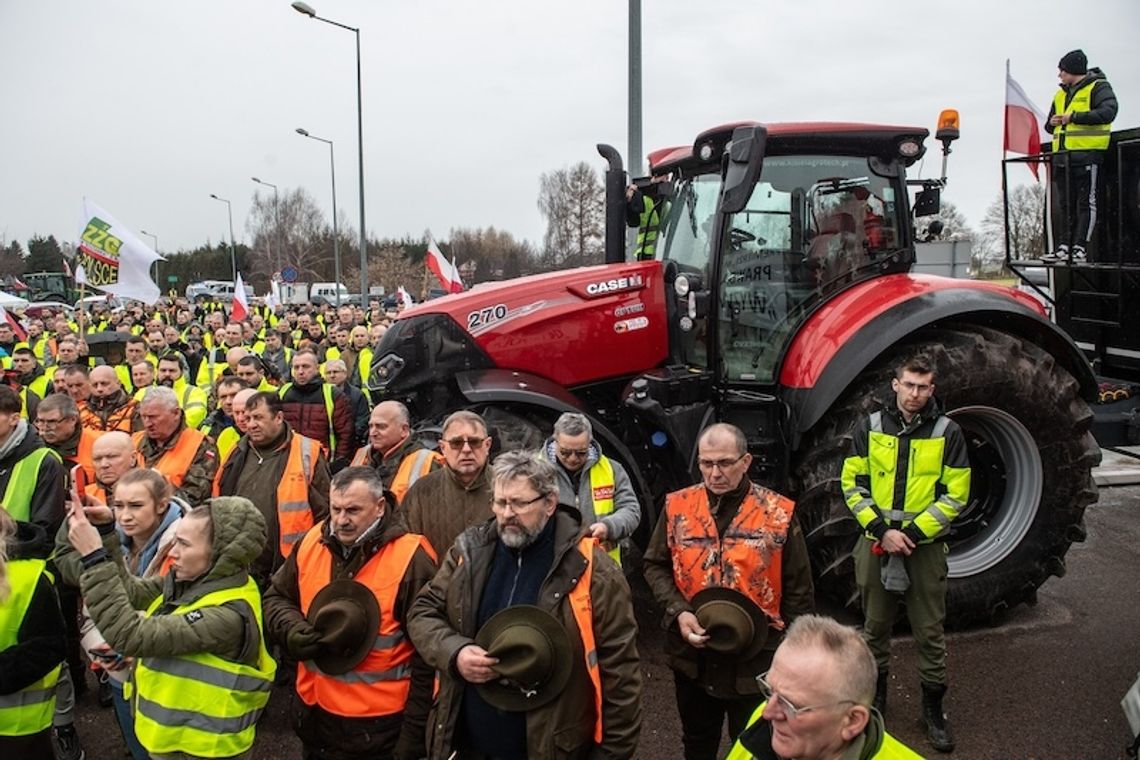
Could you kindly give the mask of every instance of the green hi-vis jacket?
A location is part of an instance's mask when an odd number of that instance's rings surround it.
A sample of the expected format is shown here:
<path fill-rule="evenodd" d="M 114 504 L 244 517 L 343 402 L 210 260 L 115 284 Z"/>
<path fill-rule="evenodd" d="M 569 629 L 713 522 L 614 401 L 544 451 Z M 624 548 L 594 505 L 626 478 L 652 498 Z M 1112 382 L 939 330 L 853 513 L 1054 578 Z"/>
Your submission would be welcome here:
<path fill-rule="evenodd" d="M 850 454 L 843 462 L 841 482 L 845 500 L 857 521 L 870 537 L 880 540 L 888 529 L 900 530 L 916 543 L 928 543 L 943 535 L 968 501 L 970 489 L 970 469 L 964 437 L 957 424 L 941 413 L 935 400 L 931 399 L 926 408 L 906 424 L 895 405 L 872 414 L 857 427 L 853 434 Z"/>

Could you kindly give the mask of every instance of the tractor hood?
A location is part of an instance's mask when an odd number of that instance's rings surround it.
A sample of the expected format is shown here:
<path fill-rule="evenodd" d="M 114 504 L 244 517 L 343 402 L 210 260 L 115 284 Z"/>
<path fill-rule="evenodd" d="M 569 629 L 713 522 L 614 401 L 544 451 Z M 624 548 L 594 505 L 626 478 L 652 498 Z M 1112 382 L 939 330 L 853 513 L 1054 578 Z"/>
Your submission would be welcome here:
<path fill-rule="evenodd" d="M 659 365 L 668 356 L 668 335 L 661 263 L 648 261 L 586 267 L 479 285 L 470 290 L 425 302 L 404 311 L 380 346 L 378 355 L 398 349 L 397 336 L 406 338 L 413 327 L 431 328 L 442 316 L 459 328 L 465 343 L 474 342 L 475 354 L 483 355 L 469 366 L 490 366 L 534 374 L 568 387 L 638 373 Z"/>

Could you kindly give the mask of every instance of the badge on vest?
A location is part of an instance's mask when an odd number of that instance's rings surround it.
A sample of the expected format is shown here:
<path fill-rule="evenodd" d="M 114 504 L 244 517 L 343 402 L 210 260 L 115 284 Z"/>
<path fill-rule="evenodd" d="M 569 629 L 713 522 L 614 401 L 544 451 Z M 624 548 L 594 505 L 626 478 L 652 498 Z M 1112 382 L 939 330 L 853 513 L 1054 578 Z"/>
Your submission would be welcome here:
<path fill-rule="evenodd" d="M 601 486 L 593 488 L 593 498 L 595 501 L 602 500 L 608 500 L 613 499 L 614 493 L 614 486 L 611 485 L 607 486 Z"/>
<path fill-rule="evenodd" d="M 199 621 L 203 618 L 203 613 L 199 610 L 194 610 L 186 613 L 184 617 L 189 624 L 193 624 Z"/>

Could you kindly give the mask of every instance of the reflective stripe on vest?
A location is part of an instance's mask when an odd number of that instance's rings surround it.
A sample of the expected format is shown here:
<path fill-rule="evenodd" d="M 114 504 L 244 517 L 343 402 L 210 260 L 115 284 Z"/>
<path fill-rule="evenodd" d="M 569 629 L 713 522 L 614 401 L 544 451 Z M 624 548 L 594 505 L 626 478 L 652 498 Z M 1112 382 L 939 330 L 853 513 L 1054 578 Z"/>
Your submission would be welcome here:
<path fill-rule="evenodd" d="M 587 535 L 581 539 L 578 545 L 579 550 L 585 558 L 586 564 L 579 579 L 569 593 L 568 598 L 583 645 L 586 669 L 591 681 L 594 693 L 595 717 L 594 742 L 600 744 L 603 737 L 603 693 L 596 644 L 593 631 L 592 602 L 590 594 L 593 564 L 593 549 L 597 544 L 597 540 Z"/>
<path fill-rule="evenodd" d="M 300 541 L 313 526 L 312 512 L 308 500 L 310 486 L 319 449 L 316 441 L 294 432 L 292 438 L 287 462 L 276 492 L 279 533 L 279 550 L 282 557 L 289 557 L 296 542 Z"/>
<path fill-rule="evenodd" d="M 1112 124 L 1082 124 L 1071 122 L 1066 125 L 1059 125 L 1054 128 L 1051 150 L 1055 153 L 1063 150 L 1074 151 L 1107 150 L 1109 146 Z M 1077 90 L 1066 105 L 1067 92 L 1063 87 L 1057 91 L 1054 98 L 1054 113 L 1058 115 L 1067 114 L 1086 113 L 1091 110 L 1091 98 L 1094 87 L 1103 80 L 1095 79 Z"/>
<path fill-rule="evenodd" d="M 169 614 L 173 617 L 239 600 L 248 604 L 256 619 L 260 635 L 257 665 L 238 663 L 207 653 L 170 657 L 140 658 L 130 686 L 137 739 L 152 754 L 184 753 L 199 757 L 231 757 L 251 749 L 254 740 L 255 725 L 269 698 L 276 667 L 265 648 L 260 595 L 253 580 L 248 578 L 241 587 L 224 589 L 207 594 L 190 604 L 178 607 Z M 147 617 L 153 616 L 164 601 L 159 596 L 148 610 Z"/>
<path fill-rule="evenodd" d="M 13 519 L 26 522 L 30 521 L 31 503 L 37 483 L 41 464 L 46 457 L 50 456 L 62 463 L 62 459 L 58 453 L 51 449 L 44 447 L 35 450 L 15 463 L 12 469 L 3 497 L 3 506 Z"/>
<path fill-rule="evenodd" d="M 589 472 L 590 480 L 591 498 L 595 517 L 599 519 L 614 512 L 615 481 L 612 463 L 607 457 L 601 456 Z M 621 566 L 621 555 L 619 546 L 615 543 L 612 549 L 606 552 Z"/>
<path fill-rule="evenodd" d="M 139 466 L 144 467 L 149 466 L 157 470 L 167 478 L 176 489 L 181 487 L 186 473 L 192 464 L 199 448 L 205 439 L 204 435 L 200 432 L 191 428 L 185 428 L 179 433 L 179 437 L 174 447 L 168 450 L 151 465 L 147 465 L 141 451 L 141 447 L 146 435 L 144 430 L 131 435 L 137 450 Z"/>
<path fill-rule="evenodd" d="M 370 454 L 372 449 L 371 444 L 367 444 L 356 451 L 350 463 L 350 466 L 370 466 Z"/>
<path fill-rule="evenodd" d="M 640 214 L 638 231 L 635 252 L 635 259 L 640 260 L 649 260 L 655 258 L 657 239 L 660 226 L 661 208 L 647 194 L 643 194 L 643 209 Z"/>
<path fill-rule="evenodd" d="M 396 714 L 404 710 L 411 684 L 411 664 L 414 648 L 404 635 L 396 616 L 395 607 L 400 585 L 417 549 L 421 547 L 435 560 L 435 555 L 425 538 L 415 534 L 405 534 L 384 545 L 355 575 L 353 579 L 373 591 L 380 608 L 380 623 L 372 650 L 351 672 L 338 676 L 325 674 L 311 661 L 299 663 L 297 671 L 296 693 L 307 706 L 318 705 L 327 712 L 346 717 L 372 717 Z M 320 590 L 328 584 L 332 573 L 331 555 L 321 541 L 323 522 L 304 535 L 296 554 L 300 611 L 307 615 L 312 601 Z"/>
<path fill-rule="evenodd" d="M 240 439 L 241 435 L 235 426 L 229 426 L 220 432 L 217 437 L 215 443 L 219 456 L 219 461 L 224 461 L 232 451 Z"/>
<path fill-rule="evenodd" d="M 37 733 L 50 728 L 55 706 L 55 689 L 62 666 L 62 661 L 41 678 L 23 689 L 10 694 L 0 696 L 0 736 L 23 736 Z M 40 578 L 45 572 L 45 560 L 12 560 L 7 563 L 6 572 L 10 590 L 8 597 L 0 606 L 0 652 L 18 644 L 18 633 L 35 593 Z"/>
<path fill-rule="evenodd" d="M 442 455 L 429 449 L 422 448 L 405 456 L 389 488 L 400 503 L 408 489 L 420 478 L 429 473 L 436 462 L 442 463 L 443 459 Z"/>
<path fill-rule="evenodd" d="M 699 591 L 713 587 L 735 588 L 753 601 L 768 617 L 772 626 L 780 631 L 785 626 L 780 616 L 782 589 L 782 551 L 794 508 L 793 502 L 777 493 L 753 484 L 721 539 L 709 508 L 707 492 L 703 485 L 697 485 L 669 494 L 665 501 L 667 540 L 671 551 L 674 582 L 687 601 L 691 600 Z"/>

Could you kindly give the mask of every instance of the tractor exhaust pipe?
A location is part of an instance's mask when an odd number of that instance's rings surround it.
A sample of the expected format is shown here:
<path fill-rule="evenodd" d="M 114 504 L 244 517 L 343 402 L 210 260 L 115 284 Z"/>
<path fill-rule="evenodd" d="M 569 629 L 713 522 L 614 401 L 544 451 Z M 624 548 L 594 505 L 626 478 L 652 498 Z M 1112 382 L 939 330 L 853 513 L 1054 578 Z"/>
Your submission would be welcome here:
<path fill-rule="evenodd" d="M 625 208 L 626 204 L 625 195 L 627 180 L 621 156 L 615 148 L 607 144 L 597 144 L 598 153 L 609 163 L 605 175 L 605 264 L 621 263 L 625 262 Z"/>

